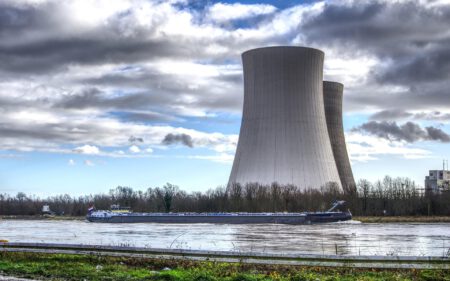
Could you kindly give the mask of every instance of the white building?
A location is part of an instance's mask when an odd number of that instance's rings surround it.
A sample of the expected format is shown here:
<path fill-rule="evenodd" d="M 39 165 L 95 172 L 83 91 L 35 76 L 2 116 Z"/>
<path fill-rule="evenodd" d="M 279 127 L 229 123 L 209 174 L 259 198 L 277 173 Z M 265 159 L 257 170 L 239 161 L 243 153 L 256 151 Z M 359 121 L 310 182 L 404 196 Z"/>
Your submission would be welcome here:
<path fill-rule="evenodd" d="M 428 192 L 439 193 L 443 191 L 450 191 L 450 171 L 446 170 L 429 170 L 429 175 L 425 177 L 425 191 Z"/>

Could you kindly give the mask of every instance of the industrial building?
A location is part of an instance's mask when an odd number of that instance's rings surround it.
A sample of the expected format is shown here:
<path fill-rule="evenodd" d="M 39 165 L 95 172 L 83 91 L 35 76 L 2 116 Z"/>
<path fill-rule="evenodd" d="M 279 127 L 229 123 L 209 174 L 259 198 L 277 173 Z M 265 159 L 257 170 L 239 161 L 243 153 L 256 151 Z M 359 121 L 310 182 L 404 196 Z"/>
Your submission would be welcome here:
<path fill-rule="evenodd" d="M 344 85 L 338 82 L 324 81 L 323 84 L 323 89 L 325 112 L 329 137 L 330 139 L 334 157 L 343 189 L 347 192 L 356 192 L 356 186 L 353 175 L 346 147 L 343 123 L 342 102 L 343 104 L 343 93 Z"/>
<path fill-rule="evenodd" d="M 425 192 L 428 193 L 433 193 L 437 194 L 446 191 L 450 191 L 450 171 L 444 169 L 442 170 L 429 170 L 429 175 L 425 177 Z"/>
<path fill-rule="evenodd" d="M 339 175 L 330 139 L 325 112 L 323 89 L 323 73 L 324 53 L 317 49 L 301 47 L 267 47 L 247 51 L 242 54 L 244 81 L 244 101 L 242 121 L 237 149 L 228 185 L 254 183 L 269 185 L 275 182 L 282 185 L 294 185 L 300 188 L 318 188 L 331 184 L 342 189 L 342 180 Z M 336 123 L 339 127 L 331 134 L 338 136 L 337 144 L 346 146 L 340 133 L 342 121 Z M 348 156 L 341 151 L 337 150 L 338 158 L 348 162 Z M 349 166 L 343 163 L 343 174 L 348 175 Z M 345 183 L 352 182 L 351 177 L 343 179 Z"/>

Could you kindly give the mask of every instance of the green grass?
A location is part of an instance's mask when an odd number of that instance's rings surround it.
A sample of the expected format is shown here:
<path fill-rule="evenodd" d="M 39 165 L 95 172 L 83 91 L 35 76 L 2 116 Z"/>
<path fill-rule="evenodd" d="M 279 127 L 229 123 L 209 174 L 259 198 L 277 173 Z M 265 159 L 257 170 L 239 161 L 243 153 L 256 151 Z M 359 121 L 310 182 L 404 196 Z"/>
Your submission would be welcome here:
<path fill-rule="evenodd" d="M 16 253 L 0 252 L 0 275 L 15 276 L 29 278 L 37 278 L 45 280 L 122 280 L 187 281 L 187 280 L 200 281 L 269 281 L 273 280 L 286 281 L 320 281 L 359 280 L 363 281 L 382 280 L 433 280 L 450 281 L 450 271 L 438 270 L 385 270 L 311 267 L 239 264 L 210 262 L 198 262 L 186 260 L 127 258 L 122 258 L 87 255 L 40 254 L 28 253 Z"/>
<path fill-rule="evenodd" d="M 364 223 L 450 223 L 450 216 L 354 216 L 352 220 L 360 221 Z"/>

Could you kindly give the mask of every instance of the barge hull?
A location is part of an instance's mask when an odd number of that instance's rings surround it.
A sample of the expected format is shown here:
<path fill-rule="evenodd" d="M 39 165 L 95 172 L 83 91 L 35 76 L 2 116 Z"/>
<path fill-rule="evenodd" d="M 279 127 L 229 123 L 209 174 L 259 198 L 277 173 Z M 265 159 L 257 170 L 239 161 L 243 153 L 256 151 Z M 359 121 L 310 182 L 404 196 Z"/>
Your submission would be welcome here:
<path fill-rule="evenodd" d="M 108 217 L 99 217 L 87 216 L 87 220 L 91 222 L 110 223 L 177 223 L 184 224 L 201 223 L 224 224 L 290 224 L 295 225 L 317 223 L 325 223 L 350 220 L 352 218 L 351 214 L 342 212 L 334 212 L 332 213 L 317 213 L 293 215 L 182 215 L 178 214 L 172 215 L 154 215 L 150 214 L 146 215 L 135 215 L 131 214 L 123 215 L 115 215 Z"/>

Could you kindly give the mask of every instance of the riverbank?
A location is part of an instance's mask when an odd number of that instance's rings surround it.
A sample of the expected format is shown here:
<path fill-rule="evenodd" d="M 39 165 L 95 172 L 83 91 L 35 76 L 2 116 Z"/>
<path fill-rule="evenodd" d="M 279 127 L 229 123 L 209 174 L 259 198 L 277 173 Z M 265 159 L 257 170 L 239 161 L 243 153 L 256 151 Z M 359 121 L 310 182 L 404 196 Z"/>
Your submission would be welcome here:
<path fill-rule="evenodd" d="M 207 281 L 268 281 L 333 280 L 339 281 L 364 280 L 450 280 L 450 270 L 419 270 L 413 269 L 403 270 L 336 268 L 278 265 L 250 264 L 206 261 L 202 262 L 184 259 L 131 258 L 88 255 L 48 254 L 0 252 L 0 275 L 49 280 L 142 280 L 182 281 L 186 280 Z"/>
<path fill-rule="evenodd" d="M 356 216 L 352 219 L 364 223 L 450 223 L 450 216 Z"/>
<path fill-rule="evenodd" d="M 31 216 L 25 215 L 12 215 L 8 216 L 0 216 L 0 219 L 7 220 L 55 220 L 72 221 L 77 220 L 75 221 L 80 221 L 85 220 L 85 216 L 59 216 L 39 215 L 29 215 Z"/>
<path fill-rule="evenodd" d="M 357 216 L 353 217 L 353 221 L 359 221 L 363 223 L 450 223 L 450 216 Z M 38 215 L 34 216 L 0 216 L 0 219 L 9 220 L 70 220 L 74 220 L 81 221 L 85 220 L 85 216 L 49 216 Z"/>

